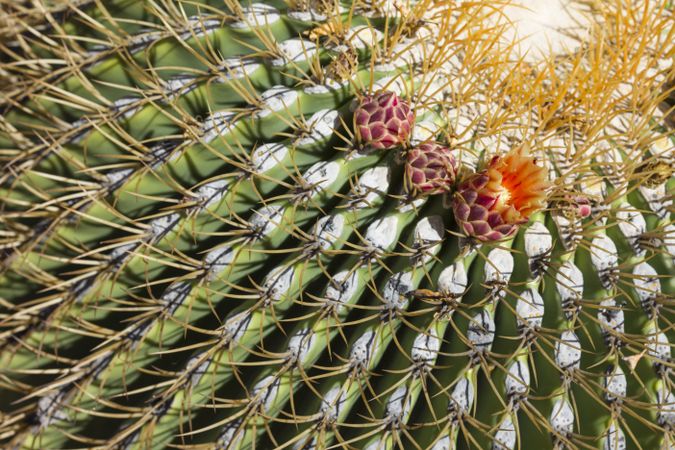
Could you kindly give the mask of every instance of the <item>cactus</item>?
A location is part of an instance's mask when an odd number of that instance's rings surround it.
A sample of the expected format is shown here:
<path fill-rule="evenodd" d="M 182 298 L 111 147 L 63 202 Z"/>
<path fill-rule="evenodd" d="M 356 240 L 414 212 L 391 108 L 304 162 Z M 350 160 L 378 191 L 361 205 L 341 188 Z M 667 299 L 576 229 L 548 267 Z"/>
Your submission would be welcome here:
<path fill-rule="evenodd" d="M 240 449 L 384 449 L 527 448 L 666 449 L 675 447 L 675 391 L 673 369 L 675 270 L 673 91 L 673 6 L 669 1 L 584 2 L 594 25 L 576 48 L 530 60 L 502 39 L 501 2 L 282 0 L 252 3 L 229 0 L 84 2 L 20 2 L 6 7 L 1 24 L 0 209 L 0 447 L 11 449 L 131 448 Z"/>
<path fill-rule="evenodd" d="M 455 181 L 457 166 L 454 156 L 449 148 L 434 142 L 424 142 L 410 151 L 406 157 L 406 162 L 405 166 L 407 187 L 415 195 L 426 194 L 428 195 L 437 194 L 450 191 Z"/>

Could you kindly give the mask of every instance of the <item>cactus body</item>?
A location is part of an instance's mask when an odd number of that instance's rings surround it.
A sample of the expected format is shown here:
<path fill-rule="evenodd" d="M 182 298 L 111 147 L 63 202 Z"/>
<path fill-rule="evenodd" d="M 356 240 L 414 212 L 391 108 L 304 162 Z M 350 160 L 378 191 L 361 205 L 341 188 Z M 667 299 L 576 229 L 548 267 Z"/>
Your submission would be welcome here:
<path fill-rule="evenodd" d="M 528 63 L 500 38 L 500 6 L 478 2 L 286 0 L 47 2 L 8 3 L 0 22 L 0 90 L 0 447 L 11 449 L 283 449 L 526 449 L 530 448 L 667 449 L 675 447 L 673 366 L 675 271 L 675 226 L 673 219 L 675 144 L 672 134 L 673 4 L 658 1 L 586 2 L 594 26 L 579 48 Z"/>

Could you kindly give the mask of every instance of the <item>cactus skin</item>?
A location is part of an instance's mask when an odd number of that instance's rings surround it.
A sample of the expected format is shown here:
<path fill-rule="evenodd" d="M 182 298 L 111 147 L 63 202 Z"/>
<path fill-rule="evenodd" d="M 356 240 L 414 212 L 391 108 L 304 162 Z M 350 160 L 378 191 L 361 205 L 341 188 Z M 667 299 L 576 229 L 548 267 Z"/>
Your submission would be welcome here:
<path fill-rule="evenodd" d="M 672 128 L 672 5 L 645 1 L 585 2 L 603 27 L 580 51 L 525 64 L 502 43 L 494 25 L 500 6 L 483 2 L 274 0 L 259 3 L 219 0 L 157 2 L 114 0 L 102 2 L 6 2 L 0 48 L 0 315 L 0 449 L 291 449 L 334 448 L 379 449 L 524 448 L 669 449 L 675 443 L 672 370 L 675 229 L 673 214 L 675 148 Z M 497 217 L 488 231 L 465 227 L 473 220 L 463 206 Z M 426 168 L 421 184 L 408 162 Z"/>

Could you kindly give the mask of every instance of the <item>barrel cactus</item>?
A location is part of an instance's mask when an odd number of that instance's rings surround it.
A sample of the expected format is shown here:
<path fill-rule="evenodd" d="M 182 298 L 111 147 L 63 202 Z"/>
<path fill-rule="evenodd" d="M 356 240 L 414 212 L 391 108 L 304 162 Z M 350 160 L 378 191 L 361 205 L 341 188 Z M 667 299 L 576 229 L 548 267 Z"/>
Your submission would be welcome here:
<path fill-rule="evenodd" d="M 8 449 L 284 449 L 527 449 L 531 448 L 664 449 L 675 448 L 675 393 L 672 355 L 675 282 L 673 70 L 675 31 L 671 1 L 583 2 L 592 24 L 576 46 L 530 59 L 503 37 L 502 3 L 431 0 L 303 0 L 55 1 L 7 2 L 1 19 L 0 221 L 0 447 Z"/>

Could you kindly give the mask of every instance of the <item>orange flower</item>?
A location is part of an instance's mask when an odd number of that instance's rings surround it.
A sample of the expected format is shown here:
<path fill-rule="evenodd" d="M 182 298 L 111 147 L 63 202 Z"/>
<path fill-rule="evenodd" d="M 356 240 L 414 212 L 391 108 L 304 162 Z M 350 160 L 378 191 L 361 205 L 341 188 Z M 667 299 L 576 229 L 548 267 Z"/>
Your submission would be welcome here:
<path fill-rule="evenodd" d="M 550 185 L 546 178 L 546 170 L 536 164 L 536 159 L 529 154 L 529 146 L 526 144 L 502 156 L 494 156 L 489 163 L 487 168 L 480 172 L 471 175 L 461 183 L 453 198 L 453 211 L 457 222 L 465 233 L 482 241 L 495 241 L 514 234 L 520 224 L 526 223 L 531 215 L 544 207 L 546 202 L 546 191 Z"/>

